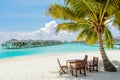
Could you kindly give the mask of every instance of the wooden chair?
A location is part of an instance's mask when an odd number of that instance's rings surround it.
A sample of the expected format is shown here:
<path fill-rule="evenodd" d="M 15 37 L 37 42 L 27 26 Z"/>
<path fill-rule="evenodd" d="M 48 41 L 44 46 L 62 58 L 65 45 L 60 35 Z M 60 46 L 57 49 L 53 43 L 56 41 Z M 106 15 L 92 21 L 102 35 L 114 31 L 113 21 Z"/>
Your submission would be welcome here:
<path fill-rule="evenodd" d="M 76 60 L 75 63 L 75 65 L 70 65 L 70 71 L 73 77 L 73 70 L 75 70 L 75 75 L 77 78 L 77 71 L 79 70 L 81 75 L 81 73 L 83 73 L 85 77 L 86 75 L 86 74 L 85 61 L 83 60 Z"/>
<path fill-rule="evenodd" d="M 88 60 L 87 62 L 88 58 L 88 55 L 85 55 L 84 61 L 85 61 L 86 70 L 88 70 Z"/>
<path fill-rule="evenodd" d="M 62 73 L 66 74 L 67 72 L 66 73 L 67 67 L 68 66 L 62 65 L 61 66 L 59 59 L 57 57 L 57 61 L 60 68 L 59 72 L 60 76 Z"/>
<path fill-rule="evenodd" d="M 93 62 L 91 63 L 89 63 L 89 71 L 90 73 L 92 69 L 92 71 L 97 71 L 98 73 L 98 57 L 93 57 Z"/>

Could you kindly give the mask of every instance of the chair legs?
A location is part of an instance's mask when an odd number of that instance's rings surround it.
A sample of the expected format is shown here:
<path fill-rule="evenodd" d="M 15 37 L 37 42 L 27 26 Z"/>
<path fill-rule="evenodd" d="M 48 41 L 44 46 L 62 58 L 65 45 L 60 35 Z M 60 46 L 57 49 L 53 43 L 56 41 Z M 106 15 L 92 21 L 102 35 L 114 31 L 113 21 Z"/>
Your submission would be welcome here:
<path fill-rule="evenodd" d="M 98 73 L 98 66 L 96 66 L 96 70 Z"/>
<path fill-rule="evenodd" d="M 86 70 L 84 68 L 84 76 L 86 76 Z"/>
<path fill-rule="evenodd" d="M 60 76 L 62 73 L 66 74 L 66 71 L 64 71 L 68 68 L 64 67 L 59 70 Z"/>
<path fill-rule="evenodd" d="M 77 76 L 77 69 L 76 71 L 76 78 Z"/>
<path fill-rule="evenodd" d="M 93 71 L 97 71 L 98 73 L 98 66 L 89 65 L 89 72 Z"/>
<path fill-rule="evenodd" d="M 82 74 L 81 70 L 80 69 L 80 74 Z"/>
<path fill-rule="evenodd" d="M 72 74 L 73 77 L 73 71 L 74 70 L 70 69 L 70 73 Z"/>
<path fill-rule="evenodd" d="M 80 69 L 80 71 L 79 69 L 81 75 L 83 73 L 85 77 L 86 75 L 86 70 L 85 69 Z M 75 70 L 75 76 L 78 77 L 78 73 L 77 72 L 78 70 Z M 71 73 L 73 77 L 73 70 L 71 70 Z"/>
<path fill-rule="evenodd" d="M 70 72 L 72 75 L 73 77 L 73 69 L 71 65 L 70 66 Z"/>
<path fill-rule="evenodd" d="M 89 68 L 89 72 L 91 72 L 91 68 Z"/>

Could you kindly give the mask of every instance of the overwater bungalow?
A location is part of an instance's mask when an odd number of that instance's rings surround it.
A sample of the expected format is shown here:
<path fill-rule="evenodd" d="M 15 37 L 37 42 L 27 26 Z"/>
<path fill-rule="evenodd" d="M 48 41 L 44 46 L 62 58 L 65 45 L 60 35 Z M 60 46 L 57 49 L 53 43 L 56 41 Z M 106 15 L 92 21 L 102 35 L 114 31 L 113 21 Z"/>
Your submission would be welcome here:
<path fill-rule="evenodd" d="M 3 48 L 7 48 L 8 49 L 12 48 L 16 48 L 15 43 L 19 41 L 15 39 L 10 39 L 12 40 L 9 40 L 1 44 Z"/>
<path fill-rule="evenodd" d="M 12 39 L 10 40 L 9 40 L 1 44 L 2 47 L 6 49 L 13 49 L 26 48 L 36 47 L 45 46 L 55 45 L 63 43 L 61 41 L 53 40 L 20 40 Z"/>

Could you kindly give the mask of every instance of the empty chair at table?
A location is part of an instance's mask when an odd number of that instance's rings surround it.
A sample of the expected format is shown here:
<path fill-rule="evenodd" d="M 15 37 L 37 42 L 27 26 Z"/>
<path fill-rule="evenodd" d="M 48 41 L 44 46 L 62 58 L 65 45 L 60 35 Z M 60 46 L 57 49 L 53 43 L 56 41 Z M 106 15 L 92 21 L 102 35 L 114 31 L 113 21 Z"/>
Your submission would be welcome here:
<path fill-rule="evenodd" d="M 98 73 L 98 57 L 93 57 L 93 61 L 90 63 L 89 64 L 89 72 L 93 71 L 97 71 Z"/>
<path fill-rule="evenodd" d="M 85 60 L 85 66 L 88 71 L 88 60 L 87 62 L 88 58 L 88 55 L 85 55 L 84 62 Z"/>
<path fill-rule="evenodd" d="M 75 63 L 75 65 L 70 65 L 70 71 L 73 77 L 74 73 L 73 75 L 74 72 L 72 71 L 75 71 L 75 75 L 77 78 L 78 75 L 77 74 L 79 70 L 81 75 L 83 72 L 84 76 L 86 76 L 86 72 L 85 61 L 83 60 L 76 60 Z"/>
<path fill-rule="evenodd" d="M 60 68 L 59 72 L 60 76 L 63 72 L 65 75 L 67 72 L 66 73 L 67 69 L 67 66 L 65 65 L 61 65 L 59 59 L 57 57 L 57 61 Z"/>

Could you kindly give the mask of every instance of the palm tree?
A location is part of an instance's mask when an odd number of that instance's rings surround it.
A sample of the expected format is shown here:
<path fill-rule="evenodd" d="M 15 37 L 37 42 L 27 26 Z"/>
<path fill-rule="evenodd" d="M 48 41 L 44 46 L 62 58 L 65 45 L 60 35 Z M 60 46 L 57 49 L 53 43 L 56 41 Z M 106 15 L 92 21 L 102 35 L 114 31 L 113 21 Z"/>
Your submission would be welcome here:
<path fill-rule="evenodd" d="M 87 44 L 93 44 L 97 42 L 98 41 L 100 52 L 103 60 L 104 68 L 106 71 L 110 71 L 114 72 L 117 71 L 113 64 L 110 61 L 107 56 L 103 46 L 103 42 L 105 43 L 107 48 L 113 48 L 113 37 L 110 31 L 107 26 L 108 23 L 112 22 L 114 26 L 118 27 L 120 30 L 120 0 L 64 0 L 65 4 L 66 5 L 54 4 L 50 5 L 47 11 L 47 15 L 49 15 L 53 17 L 53 18 L 65 20 L 67 21 L 63 23 L 57 25 L 56 31 L 57 33 L 61 30 L 66 30 L 70 32 L 79 32 L 77 39 L 79 41 L 83 39 L 85 40 Z"/>

